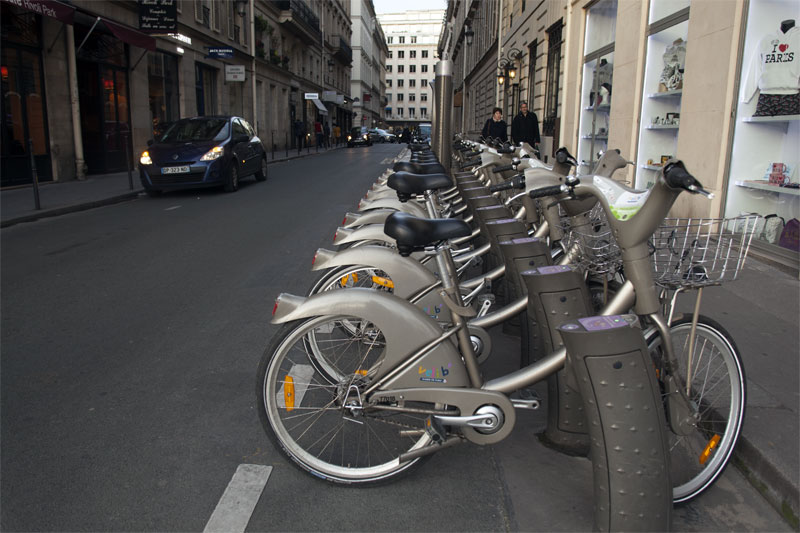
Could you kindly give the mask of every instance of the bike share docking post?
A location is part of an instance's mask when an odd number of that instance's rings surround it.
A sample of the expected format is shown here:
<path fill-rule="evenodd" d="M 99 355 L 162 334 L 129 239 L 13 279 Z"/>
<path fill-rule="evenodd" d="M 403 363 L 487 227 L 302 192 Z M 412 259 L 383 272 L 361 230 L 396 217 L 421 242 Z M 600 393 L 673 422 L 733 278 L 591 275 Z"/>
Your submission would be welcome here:
<path fill-rule="evenodd" d="M 453 62 L 449 60 L 441 60 L 435 64 L 435 82 L 434 87 L 435 99 L 434 106 L 436 110 L 436 120 L 437 126 L 435 131 L 436 145 L 437 150 L 436 155 L 448 174 L 450 173 L 452 148 L 451 141 L 452 95 L 453 73 Z"/>
<path fill-rule="evenodd" d="M 543 355 L 551 353 L 564 346 L 558 328 L 565 321 L 586 317 L 592 314 L 591 299 L 582 274 L 579 270 L 567 265 L 559 265 L 534 268 L 522 271 L 521 276 L 528 292 L 527 323 L 530 333 L 529 342 L 522 346 L 522 362 L 525 367 Z M 553 448 L 571 455 L 587 455 L 589 448 L 586 419 L 580 394 L 577 386 L 566 371 L 562 369 L 548 378 L 548 393 L 547 402 L 548 410 L 547 427 L 541 439 Z"/>
<path fill-rule="evenodd" d="M 567 350 L 566 369 L 578 384 L 588 422 L 594 485 L 594 529 L 600 531 L 669 531 L 671 523 L 672 491 L 664 409 L 654 367 L 636 315 L 592 316 L 566 322 L 558 328 Z"/>

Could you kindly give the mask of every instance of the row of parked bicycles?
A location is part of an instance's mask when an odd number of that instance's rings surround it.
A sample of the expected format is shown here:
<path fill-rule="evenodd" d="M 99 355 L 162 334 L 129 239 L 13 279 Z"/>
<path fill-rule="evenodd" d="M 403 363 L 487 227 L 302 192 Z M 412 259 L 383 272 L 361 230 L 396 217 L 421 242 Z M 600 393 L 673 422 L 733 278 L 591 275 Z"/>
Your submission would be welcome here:
<path fill-rule="evenodd" d="M 671 504 L 690 501 L 711 486 L 729 462 L 742 426 L 746 400 L 744 368 L 733 339 L 717 322 L 699 313 L 704 288 L 734 279 L 744 262 L 757 221 L 756 215 L 729 219 L 673 219 L 667 215 L 681 192 L 712 197 L 677 159 L 667 162 L 651 190 L 631 190 L 619 178 L 628 163 L 617 150 L 606 151 L 586 174 L 578 174 L 578 161 L 562 148 L 551 165 L 541 161 L 531 147 L 455 139 L 452 160 L 443 165 L 425 144 L 414 143 L 381 175 L 336 232 L 337 251 L 318 249 L 311 268 L 320 273 L 305 296 L 281 294 L 274 303 L 272 323 L 283 325 L 266 350 L 258 370 L 257 390 L 259 411 L 265 432 L 297 467 L 329 482 L 361 485 L 388 481 L 413 470 L 433 453 L 460 443 L 491 444 L 508 437 L 516 422 L 515 410 L 547 408 L 548 422 L 542 438 L 565 453 L 590 455 L 595 466 L 595 522 L 600 529 L 668 527 Z M 494 353 L 488 328 L 499 325 L 520 335 L 519 369 L 501 377 L 485 380 L 480 365 L 490 357 L 517 358 L 518 354 Z M 678 295 L 693 291 L 693 312 L 678 311 Z M 532 386 L 547 381 L 547 398 L 539 398 Z"/>

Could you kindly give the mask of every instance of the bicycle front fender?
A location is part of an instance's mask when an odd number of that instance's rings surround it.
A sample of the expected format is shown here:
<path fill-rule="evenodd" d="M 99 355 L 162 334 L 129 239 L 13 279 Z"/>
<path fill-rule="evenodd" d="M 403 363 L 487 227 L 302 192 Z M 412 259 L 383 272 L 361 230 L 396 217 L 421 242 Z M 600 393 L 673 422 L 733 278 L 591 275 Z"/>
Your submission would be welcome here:
<path fill-rule="evenodd" d="M 442 336 L 442 330 L 438 323 L 415 306 L 393 295 L 368 289 L 354 288 L 344 291 L 333 291 L 317 294 L 307 298 L 284 293 L 278 296 L 272 320 L 272 324 L 281 324 L 295 320 L 320 316 L 339 316 L 354 317 L 373 324 L 379 328 L 385 340 L 384 362 L 373 379 L 378 380 L 406 360 L 408 356 Z M 432 348 L 407 370 L 398 374 L 386 383 L 383 388 L 424 387 L 434 386 L 468 387 L 470 382 L 460 355 L 454 343 L 444 340 Z"/>
<path fill-rule="evenodd" d="M 360 266 L 373 267 L 386 273 L 391 281 L 395 295 L 401 298 L 406 299 L 437 282 L 437 279 L 431 271 L 413 259 L 401 256 L 394 250 L 385 247 L 368 245 L 359 247 L 350 248 L 337 252 L 324 249 L 318 249 L 312 270 L 321 270 L 338 266 Z"/>
<path fill-rule="evenodd" d="M 381 198 L 374 201 L 367 201 L 365 200 L 360 203 L 358 210 L 362 212 L 367 210 L 388 208 L 406 213 L 423 218 L 428 218 L 427 212 L 423 206 L 415 202 L 401 202 L 396 198 Z"/>

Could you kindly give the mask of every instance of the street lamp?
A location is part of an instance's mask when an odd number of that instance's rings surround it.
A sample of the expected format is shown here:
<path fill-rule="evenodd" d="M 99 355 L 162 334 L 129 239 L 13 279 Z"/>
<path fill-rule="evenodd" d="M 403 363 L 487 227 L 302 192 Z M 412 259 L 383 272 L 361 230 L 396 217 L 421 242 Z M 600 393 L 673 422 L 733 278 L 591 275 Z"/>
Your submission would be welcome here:
<path fill-rule="evenodd" d="M 236 0 L 236 10 L 237 14 L 241 17 L 244 17 L 246 14 L 246 10 L 248 2 L 248 0 Z"/>
<path fill-rule="evenodd" d="M 464 33 L 466 45 L 471 46 L 473 42 L 474 36 L 474 32 L 471 26 L 471 24 L 465 23 L 465 33 Z"/>
<path fill-rule="evenodd" d="M 333 72 L 334 65 L 334 61 L 333 61 L 329 59 L 327 62 L 328 70 L 329 74 Z"/>

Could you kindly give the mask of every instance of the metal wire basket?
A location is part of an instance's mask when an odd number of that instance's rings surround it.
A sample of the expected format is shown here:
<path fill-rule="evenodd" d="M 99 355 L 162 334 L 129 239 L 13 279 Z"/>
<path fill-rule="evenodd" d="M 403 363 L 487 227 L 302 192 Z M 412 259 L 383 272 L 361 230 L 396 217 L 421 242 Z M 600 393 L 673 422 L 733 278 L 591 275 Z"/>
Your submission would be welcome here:
<path fill-rule="evenodd" d="M 656 284 L 666 289 L 697 288 L 734 280 L 744 264 L 759 219 L 759 215 L 745 215 L 737 217 L 724 219 L 702 219 L 686 218 L 666 219 L 654 234 L 650 244 Z"/>
<path fill-rule="evenodd" d="M 562 241 L 565 245 L 567 252 L 573 255 L 572 263 L 592 274 L 604 274 L 617 272 L 622 264 L 620 249 L 608 224 L 604 210 L 597 204 L 586 216 L 587 224 L 577 224 L 568 218 L 562 219 L 562 225 L 565 235 Z"/>

